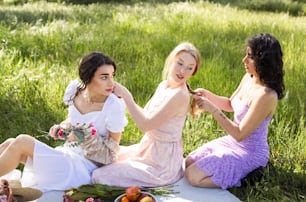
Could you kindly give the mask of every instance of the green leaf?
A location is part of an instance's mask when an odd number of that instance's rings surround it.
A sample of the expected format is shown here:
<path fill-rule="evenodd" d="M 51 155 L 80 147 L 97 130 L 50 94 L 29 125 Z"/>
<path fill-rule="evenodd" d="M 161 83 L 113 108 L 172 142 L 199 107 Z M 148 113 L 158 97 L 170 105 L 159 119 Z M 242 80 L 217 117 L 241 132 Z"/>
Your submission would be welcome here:
<path fill-rule="evenodd" d="M 78 130 L 73 130 L 74 134 L 78 137 L 78 143 L 80 143 L 84 142 L 84 133 L 82 131 Z"/>
<path fill-rule="evenodd" d="M 86 200 L 88 198 L 93 197 L 93 198 L 98 196 L 88 193 L 80 192 L 77 192 L 73 193 L 70 197 L 71 199 L 76 200 Z"/>
<path fill-rule="evenodd" d="M 73 188 L 69 190 L 66 191 L 66 195 L 70 196 L 71 199 L 76 200 L 85 200 L 90 197 L 94 197 L 92 198 L 98 197 L 103 200 L 108 200 L 113 199 L 121 194 L 125 193 L 126 187 L 110 186 L 103 184 L 85 184 L 83 185 L 82 185 L 77 188 Z M 146 188 L 140 187 L 142 191 L 145 191 L 150 193 L 154 195 L 166 195 L 175 194 L 179 192 L 176 192 L 172 189 L 173 185 L 169 185 L 169 186 L 158 187 L 154 188 Z"/>
<path fill-rule="evenodd" d="M 73 188 L 66 191 L 66 195 L 70 197 L 71 199 L 76 200 L 85 200 L 90 197 L 98 197 L 102 199 L 103 200 L 107 200 L 112 199 L 125 192 L 125 188 L 121 187 L 113 186 L 109 186 L 101 184 L 86 184 L 82 185 L 77 188 Z"/>

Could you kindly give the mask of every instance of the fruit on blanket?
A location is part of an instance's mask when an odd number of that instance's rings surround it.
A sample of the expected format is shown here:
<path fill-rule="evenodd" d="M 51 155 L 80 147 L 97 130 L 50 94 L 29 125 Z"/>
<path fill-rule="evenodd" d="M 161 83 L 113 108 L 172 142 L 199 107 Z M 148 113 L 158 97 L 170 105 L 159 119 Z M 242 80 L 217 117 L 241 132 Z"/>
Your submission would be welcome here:
<path fill-rule="evenodd" d="M 137 186 L 131 186 L 127 188 L 125 192 L 126 192 L 126 197 L 131 201 L 136 201 L 137 199 L 141 194 L 141 189 Z"/>
<path fill-rule="evenodd" d="M 130 202 L 130 200 L 126 197 L 128 196 L 125 196 L 121 198 L 121 202 Z"/>
<path fill-rule="evenodd" d="M 144 193 L 140 193 L 142 194 L 137 198 L 137 202 L 154 202 L 153 198 L 149 195 Z"/>

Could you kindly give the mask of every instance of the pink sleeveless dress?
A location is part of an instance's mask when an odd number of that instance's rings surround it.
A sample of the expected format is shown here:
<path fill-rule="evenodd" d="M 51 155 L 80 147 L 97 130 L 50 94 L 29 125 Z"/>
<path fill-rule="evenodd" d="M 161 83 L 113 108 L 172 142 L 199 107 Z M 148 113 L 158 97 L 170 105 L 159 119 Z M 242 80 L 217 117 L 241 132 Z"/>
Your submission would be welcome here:
<path fill-rule="evenodd" d="M 188 155 L 194 160 L 196 164 L 206 175 L 211 176 L 212 181 L 223 189 L 236 186 L 241 186 L 240 180 L 257 167 L 266 166 L 269 159 L 269 149 L 267 141 L 268 127 L 271 117 L 268 117 L 261 123 L 259 127 L 254 130 L 247 138 L 242 141 L 238 142 L 229 135 L 216 139 L 205 144 Z M 239 124 L 249 109 L 247 104 L 236 96 L 231 101 L 231 103 L 234 110 L 234 122 Z"/>
<path fill-rule="evenodd" d="M 132 185 L 148 187 L 155 187 L 174 183 L 183 177 L 183 172 L 182 166 L 183 158 L 183 152 L 181 140 L 182 135 L 182 131 L 187 113 L 180 116 L 176 116 L 166 122 L 158 128 L 145 133 L 139 144 L 137 144 L 125 147 L 121 147 L 119 155 L 119 160 L 113 164 L 107 165 L 97 169 L 93 172 L 93 183 L 98 183 L 118 186 L 127 187 Z M 174 92 L 173 89 L 166 89 L 160 84 L 151 100 L 144 110 L 149 113 L 161 104 L 166 96 L 170 96 Z"/>

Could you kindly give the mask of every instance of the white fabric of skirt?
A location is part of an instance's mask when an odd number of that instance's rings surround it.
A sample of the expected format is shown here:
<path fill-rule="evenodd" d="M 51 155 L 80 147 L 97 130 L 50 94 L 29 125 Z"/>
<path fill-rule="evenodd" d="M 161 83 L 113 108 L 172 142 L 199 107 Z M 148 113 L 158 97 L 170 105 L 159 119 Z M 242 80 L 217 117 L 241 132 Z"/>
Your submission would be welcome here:
<path fill-rule="evenodd" d="M 74 187 L 76 187 L 82 184 L 87 184 L 91 183 L 91 175 L 93 170 L 97 168 L 95 164 L 88 160 L 83 156 L 83 150 L 79 147 L 70 147 L 65 144 L 59 147 L 53 148 L 42 142 L 35 140 L 35 145 L 33 158 L 28 158 L 24 168 L 21 181 L 23 186 L 27 187 L 31 187 L 39 189 L 44 192 L 54 190 L 65 190 Z"/>

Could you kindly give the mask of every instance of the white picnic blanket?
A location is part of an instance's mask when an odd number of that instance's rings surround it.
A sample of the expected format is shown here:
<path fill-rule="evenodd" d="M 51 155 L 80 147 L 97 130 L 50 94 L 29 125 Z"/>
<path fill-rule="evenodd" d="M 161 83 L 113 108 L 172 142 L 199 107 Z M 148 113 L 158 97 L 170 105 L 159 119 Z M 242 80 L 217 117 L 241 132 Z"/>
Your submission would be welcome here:
<path fill-rule="evenodd" d="M 190 185 L 185 178 L 183 178 L 174 184 L 173 190 L 180 193 L 170 196 L 157 196 L 158 200 L 161 202 L 236 202 L 240 201 L 237 197 L 230 193 L 229 191 L 220 189 L 203 188 L 195 187 Z"/>
<path fill-rule="evenodd" d="M 191 186 L 186 180 L 187 179 L 183 178 L 181 180 L 174 184 L 173 190 L 180 193 L 178 193 L 174 195 L 166 196 L 155 196 L 158 200 L 158 202 L 239 202 L 240 200 L 235 196 L 228 191 L 226 190 L 219 189 L 201 188 Z M 53 191 L 49 192 L 45 192 L 41 198 L 36 201 L 38 202 L 62 202 L 63 200 L 63 192 L 61 191 Z"/>
<path fill-rule="evenodd" d="M 219 189 L 201 188 L 192 186 L 187 182 L 185 178 L 183 178 L 176 183 L 175 183 L 172 189 L 177 193 L 172 195 L 166 196 L 156 196 L 159 202 L 239 202 L 240 200 L 235 196 L 226 190 Z M 32 202 L 63 202 L 63 197 L 64 191 L 51 191 L 49 192 L 45 192 L 42 197 Z M 12 180 L 16 180 L 20 179 L 21 174 L 19 170 L 15 170 L 7 175 L 0 178 L 4 178 Z"/>

